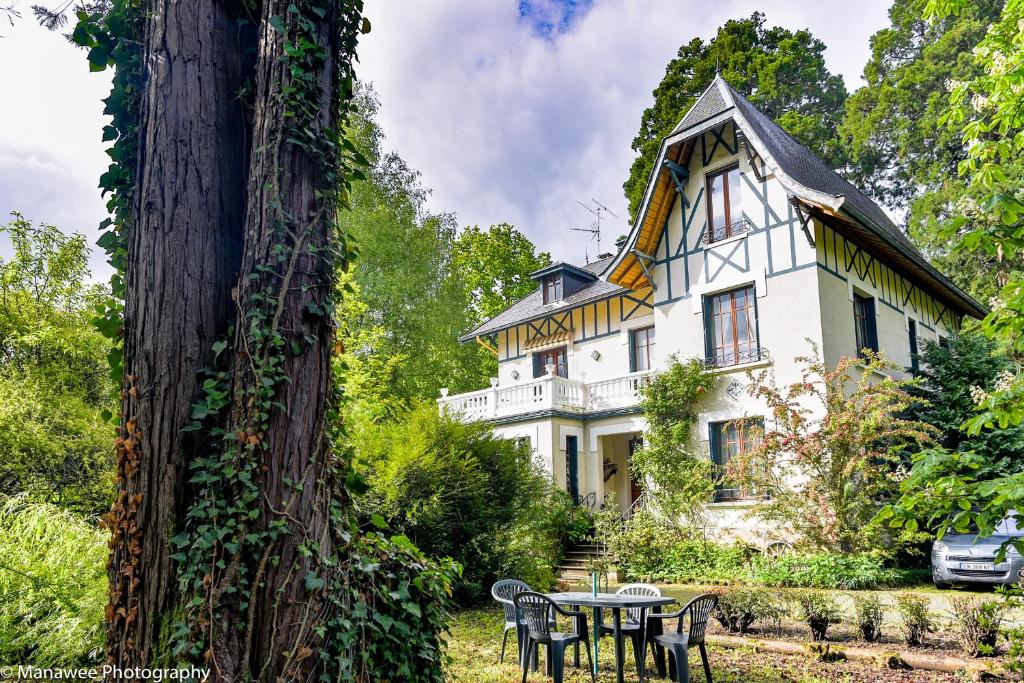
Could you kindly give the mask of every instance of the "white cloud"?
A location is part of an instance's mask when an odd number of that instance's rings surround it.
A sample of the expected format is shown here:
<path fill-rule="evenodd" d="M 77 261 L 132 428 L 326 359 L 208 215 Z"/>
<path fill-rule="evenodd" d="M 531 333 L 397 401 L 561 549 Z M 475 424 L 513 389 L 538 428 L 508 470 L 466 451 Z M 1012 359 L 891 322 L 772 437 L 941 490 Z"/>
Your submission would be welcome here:
<path fill-rule="evenodd" d="M 829 46 L 825 60 L 854 87 L 869 53 L 868 36 L 885 25 L 888 0 L 861 2 L 854 7 L 839 0 L 725 0 L 712 4 L 702 0 L 597 0 L 566 33 L 545 38 L 520 19 L 517 0 L 437 0 L 414 2 L 377 0 L 366 5 L 374 30 L 361 41 L 359 75 L 374 83 L 382 99 L 381 119 L 390 147 L 423 172 L 423 182 L 434 190 L 430 202 L 433 209 L 454 211 L 463 225 L 511 221 L 558 259 L 583 260 L 585 236 L 567 228 L 588 225 L 591 217 L 575 202 L 597 198 L 624 218 L 626 206 L 621 187 L 633 158 L 630 143 L 653 90 L 678 46 L 696 35 L 708 39 L 725 20 L 764 11 L 768 22 L 794 29 L 808 27 Z M 94 236 L 105 211 L 95 184 L 108 163 L 101 144 L 102 100 L 110 86 L 108 74 L 89 74 L 83 53 L 56 34 L 41 30 L 27 16 L 0 38 L 0 92 L 6 94 L 0 120 L 0 215 L 17 208 L 34 220 L 44 220 Z M 605 249 L 627 228 L 623 218 L 605 228 Z M 97 248 L 93 266 L 102 267 Z"/>
<path fill-rule="evenodd" d="M 859 74 L 869 54 L 868 36 L 887 24 L 887 0 L 859 4 L 855 11 L 839 0 L 823 0 L 814 4 L 786 0 L 706 2 L 693 0 L 609 0 L 596 2 L 569 32 L 547 40 L 519 19 L 515 2 L 466 2 L 462 0 L 433 0 L 430 4 L 383 2 L 367 5 L 373 28 L 360 47 L 360 77 L 373 82 L 382 100 L 380 119 L 390 146 L 423 172 L 425 184 L 433 188 L 431 207 L 456 212 L 462 225 L 511 221 L 557 258 L 583 261 L 585 236 L 568 228 L 590 225 L 591 217 L 577 203 L 595 198 L 609 206 L 621 218 L 607 223 L 602 237 L 605 250 L 628 228 L 622 187 L 634 155 L 629 146 L 654 89 L 679 46 L 696 35 L 708 40 L 725 20 L 764 11 L 769 24 L 795 29 L 808 27 L 829 46 L 825 57 L 831 70 L 842 74 L 851 88 L 859 84 Z"/>

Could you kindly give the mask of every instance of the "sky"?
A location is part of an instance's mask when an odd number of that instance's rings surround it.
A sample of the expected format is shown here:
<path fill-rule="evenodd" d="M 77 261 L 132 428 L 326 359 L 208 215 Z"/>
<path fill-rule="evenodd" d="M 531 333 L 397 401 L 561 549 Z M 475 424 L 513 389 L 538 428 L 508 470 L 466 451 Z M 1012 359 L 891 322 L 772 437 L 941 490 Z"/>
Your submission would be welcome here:
<path fill-rule="evenodd" d="M 889 0 L 815 0 L 575 0 L 370 0 L 365 10 L 373 28 L 359 46 L 359 78 L 373 83 L 381 101 L 379 120 L 387 138 L 384 144 L 421 172 L 431 211 L 453 211 L 461 226 L 511 222 L 556 259 L 580 262 L 599 253 L 590 235 L 569 229 L 590 227 L 594 217 L 578 204 L 598 201 L 618 216 L 602 220 L 602 251 L 609 251 L 616 237 L 628 231 L 623 184 L 635 155 L 629 147 L 654 90 L 679 46 L 697 36 L 707 40 L 724 21 L 762 11 L 768 24 L 794 29 L 808 28 L 829 47 L 824 55 L 830 71 L 842 75 L 850 91 L 862 84 L 861 70 L 869 55 L 869 36 L 888 25 Z M 61 37 L 36 26 L 25 6 L 24 17 L 13 26 L 0 25 L 0 93 L 6 94 L 0 114 L 0 217 L 16 209 L 28 218 L 98 237 L 97 224 L 107 215 L 96 184 L 108 161 L 100 137 L 104 119 L 101 100 L 109 90 L 109 74 L 89 73 L 84 54 Z M 110 273 L 96 247 L 92 261 L 95 277 L 105 279 Z"/>

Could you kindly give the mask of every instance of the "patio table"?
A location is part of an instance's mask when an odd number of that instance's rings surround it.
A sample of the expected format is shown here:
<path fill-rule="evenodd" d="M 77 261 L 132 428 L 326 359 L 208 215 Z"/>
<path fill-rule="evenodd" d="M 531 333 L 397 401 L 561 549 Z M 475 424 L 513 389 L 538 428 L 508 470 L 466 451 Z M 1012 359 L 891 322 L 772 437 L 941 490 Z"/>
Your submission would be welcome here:
<path fill-rule="evenodd" d="M 624 664 L 623 639 L 621 627 L 622 618 L 621 614 L 622 610 L 636 608 L 640 610 L 640 620 L 639 624 L 642 659 L 637 663 L 639 682 L 643 683 L 645 670 L 644 663 L 646 656 L 647 613 L 649 609 L 659 610 L 663 606 L 675 603 L 674 598 L 608 593 L 575 592 L 547 593 L 548 598 L 560 605 L 574 607 L 589 607 L 593 609 L 594 619 L 594 673 L 597 674 L 599 643 L 598 630 L 602 620 L 602 610 L 612 610 L 617 679 L 618 683 L 624 683 Z"/>

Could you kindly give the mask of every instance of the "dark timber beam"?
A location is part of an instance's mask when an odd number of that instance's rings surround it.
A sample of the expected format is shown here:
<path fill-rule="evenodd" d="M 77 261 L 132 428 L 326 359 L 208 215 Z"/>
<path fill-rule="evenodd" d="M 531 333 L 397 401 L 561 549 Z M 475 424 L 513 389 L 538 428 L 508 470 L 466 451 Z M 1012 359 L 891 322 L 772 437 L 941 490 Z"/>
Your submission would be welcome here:
<path fill-rule="evenodd" d="M 802 230 L 810 246 L 815 248 L 815 242 L 812 234 L 810 230 L 810 223 L 812 216 L 806 209 L 798 198 L 794 195 L 789 195 L 789 201 L 796 211 L 801 225 Z"/>

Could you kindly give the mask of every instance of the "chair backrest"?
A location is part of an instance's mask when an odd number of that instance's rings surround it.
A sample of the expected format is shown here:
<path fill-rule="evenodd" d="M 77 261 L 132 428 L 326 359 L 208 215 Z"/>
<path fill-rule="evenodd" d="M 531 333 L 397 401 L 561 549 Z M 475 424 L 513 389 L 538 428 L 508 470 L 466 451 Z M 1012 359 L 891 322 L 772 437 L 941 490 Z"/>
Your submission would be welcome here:
<path fill-rule="evenodd" d="M 689 617 L 689 627 L 688 640 L 690 644 L 696 644 L 703 643 L 708 620 L 719 599 L 716 594 L 707 593 L 698 596 L 689 601 L 682 611 L 678 622 L 677 631 L 682 634 L 684 621 Z"/>
<path fill-rule="evenodd" d="M 544 643 L 551 641 L 551 614 L 554 608 L 554 603 L 545 595 L 530 591 L 525 591 L 517 594 L 514 599 L 515 606 L 523 616 L 531 639 L 537 642 Z"/>
<path fill-rule="evenodd" d="M 502 604 L 505 614 L 505 621 L 508 623 L 517 623 L 516 608 L 513 602 L 515 596 L 519 593 L 531 590 L 530 586 L 524 582 L 518 580 L 510 579 L 508 580 L 500 580 L 493 584 L 491 591 L 492 597 L 497 601 Z"/>
<path fill-rule="evenodd" d="M 654 597 L 661 597 L 662 594 L 659 588 L 650 584 L 640 583 L 634 583 L 623 586 L 616 591 L 616 594 L 636 595 Z M 640 622 L 640 608 L 631 608 L 627 610 L 627 622 Z"/>

